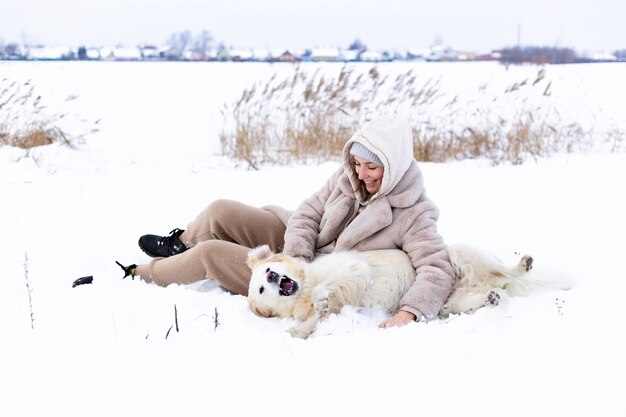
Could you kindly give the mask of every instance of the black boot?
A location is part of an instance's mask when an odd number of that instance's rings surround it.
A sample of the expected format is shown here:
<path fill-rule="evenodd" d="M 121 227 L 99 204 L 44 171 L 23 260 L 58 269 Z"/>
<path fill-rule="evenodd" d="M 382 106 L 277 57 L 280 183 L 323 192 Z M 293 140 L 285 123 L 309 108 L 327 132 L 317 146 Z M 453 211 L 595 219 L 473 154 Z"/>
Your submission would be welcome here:
<path fill-rule="evenodd" d="M 148 234 L 140 237 L 138 244 L 142 251 L 151 257 L 169 257 L 183 252 L 189 249 L 180 241 L 179 237 L 185 231 L 177 228 L 177 229 L 172 230 L 168 236 L 161 236 Z"/>

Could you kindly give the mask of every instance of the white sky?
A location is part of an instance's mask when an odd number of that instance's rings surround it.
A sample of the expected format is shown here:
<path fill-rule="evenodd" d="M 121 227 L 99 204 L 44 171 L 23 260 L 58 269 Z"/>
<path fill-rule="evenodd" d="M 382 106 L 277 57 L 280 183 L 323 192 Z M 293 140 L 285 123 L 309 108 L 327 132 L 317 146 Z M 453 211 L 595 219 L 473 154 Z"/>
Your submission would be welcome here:
<path fill-rule="evenodd" d="M 587 51 L 626 49 L 626 2 L 615 0 L 437 0 L 431 1 L 389 0 L 317 0 L 313 1 L 281 0 L 89 0 L 2 0 L 0 7 L 0 40 L 72 46 L 133 45 L 141 43 L 163 44 L 172 33 L 189 30 L 195 34 L 205 29 L 211 32 L 215 41 L 238 47 L 276 47 L 298 49 L 332 45 L 347 47 L 356 37 L 371 48 L 420 48 L 430 46 L 438 37 L 445 44 L 464 50 L 482 51 L 516 44 L 520 26 L 521 44 L 572 47 L 580 52 Z"/>

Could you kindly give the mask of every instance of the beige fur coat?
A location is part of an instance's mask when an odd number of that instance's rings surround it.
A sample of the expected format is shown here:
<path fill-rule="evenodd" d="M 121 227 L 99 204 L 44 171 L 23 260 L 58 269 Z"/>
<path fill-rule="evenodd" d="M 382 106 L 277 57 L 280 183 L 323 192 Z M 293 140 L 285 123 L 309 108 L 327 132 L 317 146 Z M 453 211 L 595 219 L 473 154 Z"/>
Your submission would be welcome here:
<path fill-rule="evenodd" d="M 451 292 L 454 276 L 443 240 L 437 231 L 438 207 L 427 197 L 423 184 L 423 176 L 413 156 L 413 144 L 410 126 L 403 118 L 396 116 L 386 116 L 366 124 L 344 146 L 342 167 L 330 177 L 322 188 L 300 204 L 295 213 L 273 206 L 264 207 L 279 216 L 286 225 L 284 254 L 311 260 L 318 254 L 350 250 L 402 249 L 410 256 L 417 275 L 415 283 L 401 301 L 401 309 L 412 312 L 418 319 L 435 317 Z M 355 192 L 359 180 L 350 162 L 349 150 L 352 142 L 359 142 L 377 155 L 384 164 L 384 175 L 380 190 L 367 201 Z"/>

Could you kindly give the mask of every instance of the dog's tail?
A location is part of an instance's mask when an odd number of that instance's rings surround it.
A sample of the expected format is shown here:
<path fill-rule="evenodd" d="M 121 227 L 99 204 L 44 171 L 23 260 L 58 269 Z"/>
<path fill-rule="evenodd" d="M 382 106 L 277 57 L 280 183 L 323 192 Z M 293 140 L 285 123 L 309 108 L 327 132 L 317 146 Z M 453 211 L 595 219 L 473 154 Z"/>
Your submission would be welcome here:
<path fill-rule="evenodd" d="M 448 251 L 451 263 L 456 274 L 460 279 L 458 286 L 482 288 L 491 286 L 504 289 L 511 296 L 523 296 L 535 292 L 545 290 L 568 290 L 574 285 L 574 279 L 560 272 L 547 270 L 540 268 L 533 269 L 534 260 L 530 255 L 524 255 L 516 265 L 511 267 L 507 266 L 491 254 L 473 246 L 461 244 L 456 244 L 448 246 Z"/>
<path fill-rule="evenodd" d="M 505 288 L 508 294 L 512 296 L 523 296 L 540 291 L 561 290 L 570 290 L 575 284 L 573 277 L 559 271 L 544 269 L 534 269 L 534 270 L 510 278 L 506 284 Z"/>

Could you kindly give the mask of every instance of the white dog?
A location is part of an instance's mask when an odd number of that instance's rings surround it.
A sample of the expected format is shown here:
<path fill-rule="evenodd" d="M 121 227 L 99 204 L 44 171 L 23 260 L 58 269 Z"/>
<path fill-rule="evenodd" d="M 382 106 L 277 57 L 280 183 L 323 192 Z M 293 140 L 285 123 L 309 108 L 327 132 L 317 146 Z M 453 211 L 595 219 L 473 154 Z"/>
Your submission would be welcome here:
<path fill-rule="evenodd" d="M 309 263 L 280 254 L 274 254 L 267 245 L 253 249 L 248 255 L 247 262 L 252 271 L 248 297 L 252 310 L 258 315 L 266 317 L 294 318 L 302 322 L 289 330 L 293 336 L 305 338 L 315 331 L 318 322 L 325 319 L 329 314 L 338 313 L 346 305 L 369 307 L 380 306 L 394 314 L 398 309 L 400 300 L 415 281 L 415 271 L 408 256 L 402 250 L 386 250 L 334 253 L 320 257 Z M 555 287 L 550 283 L 529 279 L 526 273 L 532 269 L 532 257 L 524 255 L 515 267 L 508 267 L 491 255 L 467 245 L 453 245 L 448 248 L 456 279 L 452 292 L 439 315 L 470 313 L 488 305 L 499 305 L 501 297 L 523 295 L 541 287 Z"/>

